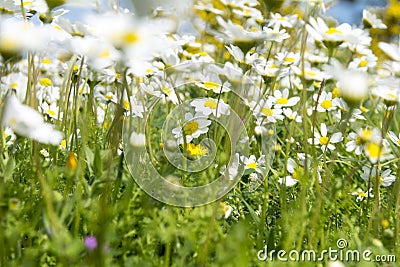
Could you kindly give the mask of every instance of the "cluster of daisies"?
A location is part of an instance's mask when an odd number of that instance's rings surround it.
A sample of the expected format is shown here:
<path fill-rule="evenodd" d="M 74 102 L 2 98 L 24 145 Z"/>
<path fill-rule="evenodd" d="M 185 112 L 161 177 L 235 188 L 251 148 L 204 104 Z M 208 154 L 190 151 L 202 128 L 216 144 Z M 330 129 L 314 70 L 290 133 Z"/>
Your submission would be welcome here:
<path fill-rule="evenodd" d="M 268 131 L 270 124 L 276 126 L 277 142 L 272 153 L 276 153 L 273 167 L 281 177 L 276 183 L 292 187 L 307 178 L 304 173 L 318 173 L 317 182 L 324 180 L 324 160 L 334 154 L 342 159 L 355 159 L 363 164 L 357 182 L 361 188 L 354 193 L 359 200 L 372 195 L 370 190 L 377 179 L 384 188 L 393 184 L 395 167 L 391 159 L 398 157 L 400 144 L 399 125 L 393 122 L 400 98 L 400 47 L 389 40 L 374 43 L 369 31 L 384 31 L 386 26 L 373 11 L 364 10 L 361 25 L 338 24 L 334 19 L 323 16 L 326 10 L 323 0 L 295 1 L 281 7 L 286 13 L 276 11 L 265 5 L 269 1 L 247 0 L 195 0 L 189 9 L 181 13 L 167 7 L 155 9 L 149 16 L 137 16 L 134 11 L 114 6 L 108 10 L 96 10 L 102 14 L 87 15 L 82 21 L 73 21 L 66 18 L 69 12 L 66 7 L 53 6 L 42 0 L 27 1 L 5 0 L 0 3 L 0 31 L 1 83 L 3 142 L 8 147 L 13 146 L 17 134 L 45 144 L 58 145 L 61 149 L 70 150 L 71 120 L 76 118 L 72 107 L 82 107 L 92 100 L 96 125 L 105 132 L 110 129 L 117 107 L 122 108 L 126 117 L 143 118 L 147 116 L 149 102 L 156 97 L 169 108 L 187 101 L 194 110 L 181 115 L 186 123 L 172 130 L 173 141 L 192 156 L 203 157 L 209 152 L 199 144 L 201 138 L 208 136 L 215 118 L 228 117 L 237 104 L 230 96 L 237 85 L 248 79 L 253 84 L 249 90 L 241 95 L 241 105 L 250 115 L 242 119 L 248 130 L 248 141 L 251 146 L 249 155 L 236 155 L 229 166 L 218 166 L 233 172 L 242 165 L 251 180 L 264 179 L 268 171 L 266 157 L 259 148 L 259 136 Z M 205 72 L 188 70 L 187 77 L 177 77 L 192 83 L 184 90 L 176 89 L 176 80 L 167 75 L 181 64 L 214 64 Z M 138 131 L 131 134 L 130 143 L 135 146 L 145 145 L 145 134 Z M 318 164 L 310 165 L 311 159 L 317 160 Z M 304 143 L 312 149 L 306 153 Z M 293 149 L 285 151 L 289 143 Z"/>

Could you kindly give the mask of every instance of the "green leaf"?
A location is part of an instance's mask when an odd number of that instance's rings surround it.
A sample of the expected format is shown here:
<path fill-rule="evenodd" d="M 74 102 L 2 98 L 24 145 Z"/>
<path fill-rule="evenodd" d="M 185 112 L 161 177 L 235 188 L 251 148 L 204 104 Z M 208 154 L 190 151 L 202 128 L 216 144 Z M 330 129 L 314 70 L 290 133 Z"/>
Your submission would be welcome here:
<path fill-rule="evenodd" d="M 12 179 L 13 171 L 14 173 L 15 163 L 15 159 L 12 157 L 10 157 L 7 161 L 4 172 L 4 178 L 5 182 L 6 182 Z"/>

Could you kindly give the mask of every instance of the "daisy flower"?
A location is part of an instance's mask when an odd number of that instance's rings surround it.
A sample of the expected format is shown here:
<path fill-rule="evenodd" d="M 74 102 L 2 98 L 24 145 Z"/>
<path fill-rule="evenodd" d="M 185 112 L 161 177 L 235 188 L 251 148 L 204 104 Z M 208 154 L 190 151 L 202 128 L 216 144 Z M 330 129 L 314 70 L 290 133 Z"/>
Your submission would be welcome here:
<path fill-rule="evenodd" d="M 253 111 L 254 116 L 257 118 L 257 124 L 261 124 L 265 117 L 267 121 L 270 122 L 276 123 L 278 118 L 278 120 L 282 120 L 285 118 L 282 114 L 282 109 L 273 107 L 273 103 L 269 100 L 263 101 L 265 100 L 262 100 L 258 103 L 254 102 L 256 101 L 251 102 L 250 106 Z"/>
<path fill-rule="evenodd" d="M 367 166 L 362 167 L 363 172 L 360 177 L 368 183 L 370 182 L 370 178 L 373 183 L 376 179 L 377 174 L 379 179 L 379 184 L 384 187 L 388 187 L 389 186 L 395 181 L 396 177 L 395 175 L 391 175 L 392 170 L 388 169 L 387 169 L 381 173 L 379 172 L 382 170 L 378 170 L 378 168 L 374 165 L 372 168 Z"/>
<path fill-rule="evenodd" d="M 189 121 L 183 126 L 182 130 L 181 128 L 173 128 L 172 132 L 178 140 L 178 144 L 183 144 L 184 142 L 183 136 L 187 137 L 186 138 L 186 143 L 190 143 L 194 138 L 198 138 L 200 135 L 208 132 L 208 127 L 211 123 L 212 122 L 204 118 L 204 115 L 196 113 L 195 115 L 194 115 L 189 112 L 185 114 L 185 121 Z"/>
<path fill-rule="evenodd" d="M 257 173 L 263 175 L 265 175 L 266 168 L 265 167 L 265 155 L 261 155 L 257 160 L 254 154 L 249 157 L 241 156 L 240 159 L 241 161 L 244 165 L 245 170 L 249 170 L 247 169 L 253 170 Z"/>
<path fill-rule="evenodd" d="M 4 130 L 3 137 L 6 143 L 6 146 L 10 146 L 11 145 L 15 142 L 16 138 L 16 136 L 12 130 L 11 128 L 7 127 Z"/>
<path fill-rule="evenodd" d="M 44 122 L 42 117 L 39 112 L 25 105 L 21 104 L 15 96 L 11 95 L 7 99 L 2 120 L 2 124 L 9 127 L 16 133 L 21 135 L 32 139 L 42 143 L 48 144 L 57 145 L 61 142 L 62 138 L 62 133 L 54 129 L 53 125 Z"/>
<path fill-rule="evenodd" d="M 218 94 L 231 91 L 229 90 L 230 83 L 228 82 L 223 83 L 219 77 L 215 74 L 211 74 L 206 77 L 207 76 L 201 76 L 200 79 L 201 81 L 195 83 L 197 86 L 209 91 L 213 91 L 214 93 Z"/>
<path fill-rule="evenodd" d="M 337 98 L 333 99 L 332 94 L 333 93 L 329 92 L 322 91 L 320 95 L 318 97 L 318 94 L 314 94 L 313 98 L 315 102 L 316 101 L 318 100 L 317 111 L 320 112 L 330 111 L 336 109 L 338 105 L 338 100 Z"/>
<path fill-rule="evenodd" d="M 283 109 L 283 113 L 290 121 L 301 122 L 302 122 L 302 117 L 299 115 L 298 115 L 297 111 L 293 112 L 291 108 L 285 108 Z"/>
<path fill-rule="evenodd" d="M 373 192 L 373 188 L 371 188 L 367 191 L 365 192 L 361 189 L 360 188 L 356 191 L 351 193 L 351 195 L 356 196 L 357 196 L 356 201 L 357 202 L 363 201 L 366 198 L 373 198 L 374 196 L 372 192 Z"/>
<path fill-rule="evenodd" d="M 299 181 L 299 179 L 303 174 L 304 169 L 300 166 L 298 166 L 296 162 L 291 158 L 288 158 L 287 166 L 287 170 L 290 175 L 289 175 L 284 178 L 280 178 L 278 181 L 278 183 L 283 184 L 284 182 L 286 186 L 289 187 L 294 185 L 298 183 Z"/>
<path fill-rule="evenodd" d="M 225 102 L 221 99 L 217 100 L 212 98 L 200 98 L 196 99 L 191 102 L 191 106 L 195 107 L 195 111 L 203 114 L 207 116 L 211 114 L 219 118 L 221 114 L 225 115 L 229 115 L 230 113 L 230 109 L 229 105 L 224 103 Z"/>
<path fill-rule="evenodd" d="M 379 42 L 378 45 L 379 48 L 392 59 L 396 61 L 400 61 L 400 48 L 398 45 L 386 43 L 384 42 Z"/>
<path fill-rule="evenodd" d="M 330 77 L 330 76 L 323 72 L 317 68 L 309 66 L 306 65 L 304 68 L 304 72 L 299 68 L 297 66 L 293 66 L 291 67 L 295 73 L 297 75 L 304 78 L 304 79 L 313 81 L 317 81 L 321 82 L 321 81 Z"/>
<path fill-rule="evenodd" d="M 389 78 L 384 78 L 377 80 L 375 86 L 371 91 L 372 94 L 379 97 L 383 99 L 385 104 L 389 106 L 395 105 L 397 103 L 395 102 L 400 102 L 400 90 L 398 86 L 400 83 L 400 79 L 399 79 L 395 77 L 387 77 Z"/>
<path fill-rule="evenodd" d="M 284 16 L 280 15 L 282 14 L 276 13 L 271 13 L 271 18 L 268 24 L 268 27 L 275 27 L 279 28 L 282 27 L 288 28 L 292 28 L 298 20 L 297 19 L 297 14 L 289 16 L 290 15 Z"/>
<path fill-rule="evenodd" d="M 267 38 L 267 34 L 264 32 L 259 30 L 255 31 L 251 31 L 250 29 L 245 29 L 240 25 L 236 24 L 231 21 L 226 21 L 221 17 L 219 16 L 215 18 L 221 27 L 220 31 L 215 33 L 216 37 L 220 37 L 228 43 L 234 44 L 239 47 L 245 54 L 253 47 L 261 43 Z"/>
<path fill-rule="evenodd" d="M 356 156 L 357 155 L 362 155 L 363 145 L 362 139 L 357 133 L 353 132 L 348 135 L 350 141 L 346 143 L 346 151 L 349 152 L 355 151 Z"/>
<path fill-rule="evenodd" d="M 239 168 L 241 164 L 239 159 L 240 159 L 239 155 L 240 154 L 236 153 L 231 161 L 229 165 L 225 165 L 221 167 L 220 172 L 220 174 L 226 177 L 229 177 L 230 180 L 234 180 L 236 176 L 237 176 L 239 172 Z"/>
<path fill-rule="evenodd" d="M 335 133 L 329 137 L 328 134 L 327 128 L 325 123 L 322 123 L 320 132 L 319 133 L 316 129 L 314 134 L 314 138 L 309 138 L 308 140 L 309 144 L 320 145 L 323 152 L 326 152 L 327 149 L 332 150 L 336 149 L 335 148 L 334 144 L 342 141 L 343 139 L 342 133 L 340 132 Z"/>
<path fill-rule="evenodd" d="M 269 60 L 267 61 L 263 60 L 259 60 L 261 61 L 254 62 L 253 67 L 254 65 L 255 69 L 261 76 L 266 77 L 280 77 L 285 75 L 288 74 L 289 70 L 288 68 L 283 68 L 275 64 L 274 60 Z"/>
<path fill-rule="evenodd" d="M 347 104 L 353 106 L 360 103 L 369 93 L 368 78 L 366 74 L 360 71 L 356 70 L 347 69 L 343 68 L 340 62 L 334 61 L 332 66 L 328 66 L 326 69 L 333 74 L 333 76 L 337 81 L 337 86 L 340 90 L 341 97 L 345 100 Z"/>
<path fill-rule="evenodd" d="M 351 26 L 347 23 L 342 24 L 337 27 L 328 27 L 322 18 L 319 17 L 315 20 L 312 16 L 309 21 L 310 24 L 305 26 L 308 32 L 315 40 L 323 42 L 327 47 L 335 47 L 339 45 L 345 41 L 352 30 Z"/>
<path fill-rule="evenodd" d="M 276 59 L 283 65 L 295 65 L 299 62 L 300 58 L 300 53 L 296 53 L 290 52 L 289 53 L 279 52 L 278 54 L 277 52 Z"/>
<path fill-rule="evenodd" d="M 378 19 L 376 15 L 365 9 L 363 11 L 363 23 L 365 28 L 381 29 L 385 29 L 388 27 L 381 21 L 383 20 Z"/>
<path fill-rule="evenodd" d="M 275 90 L 273 96 L 270 96 L 269 99 L 270 100 L 275 104 L 275 108 L 287 107 L 291 107 L 295 105 L 299 102 L 300 98 L 301 97 L 293 97 L 289 98 L 289 88 L 288 90 L 287 88 L 282 91 L 278 90 Z"/>
<path fill-rule="evenodd" d="M 364 150 L 371 163 L 376 164 L 379 160 L 379 162 L 383 162 L 389 159 L 394 158 L 392 157 L 394 156 L 389 153 L 391 152 L 388 147 L 388 143 L 385 139 L 381 141 L 383 142 L 370 142 L 364 145 Z"/>
<path fill-rule="evenodd" d="M 398 137 L 394 132 L 390 131 L 389 130 L 388 135 L 389 137 L 392 142 L 398 146 L 400 146 L 400 133 Z"/>

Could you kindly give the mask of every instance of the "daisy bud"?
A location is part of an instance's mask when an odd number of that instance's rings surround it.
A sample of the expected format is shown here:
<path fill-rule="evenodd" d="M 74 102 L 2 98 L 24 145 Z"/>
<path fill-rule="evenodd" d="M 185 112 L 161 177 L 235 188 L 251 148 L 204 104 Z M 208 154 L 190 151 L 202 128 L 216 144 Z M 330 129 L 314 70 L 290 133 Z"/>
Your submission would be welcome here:
<path fill-rule="evenodd" d="M 66 168 L 70 171 L 75 172 L 76 168 L 77 170 L 78 162 L 74 152 L 70 152 L 66 162 Z"/>

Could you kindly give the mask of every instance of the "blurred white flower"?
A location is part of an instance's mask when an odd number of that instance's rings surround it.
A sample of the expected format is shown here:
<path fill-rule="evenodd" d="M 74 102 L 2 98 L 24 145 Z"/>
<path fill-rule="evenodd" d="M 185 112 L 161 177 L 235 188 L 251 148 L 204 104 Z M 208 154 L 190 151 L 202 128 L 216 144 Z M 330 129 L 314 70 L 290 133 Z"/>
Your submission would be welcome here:
<path fill-rule="evenodd" d="M 360 103 L 364 98 L 368 96 L 369 91 L 368 78 L 367 74 L 356 70 L 344 69 L 339 62 L 335 61 L 332 66 L 326 67 L 327 71 L 331 72 L 333 76 L 337 81 L 337 86 L 339 89 L 341 97 L 344 99 L 349 106 L 354 106 Z"/>
<path fill-rule="evenodd" d="M 145 145 L 145 135 L 142 133 L 140 133 L 132 132 L 129 141 L 131 146 L 138 147 L 144 147 Z"/>
<path fill-rule="evenodd" d="M 378 19 L 376 15 L 372 13 L 368 10 L 364 9 L 363 12 L 363 21 L 364 25 L 366 28 L 381 29 L 385 29 L 388 27 L 381 21 L 383 20 Z"/>
<path fill-rule="evenodd" d="M 58 145 L 61 141 L 63 136 L 62 133 L 54 129 L 53 125 L 44 122 L 42 117 L 39 112 L 25 105 L 21 104 L 15 96 L 11 95 L 7 99 L 2 121 L 2 124 L 9 127 L 16 133 L 26 137 L 30 138 L 39 142 L 47 144 Z"/>
<path fill-rule="evenodd" d="M 217 117 L 221 117 L 221 114 L 228 115 L 230 114 L 230 109 L 229 105 L 225 104 L 223 100 L 221 99 L 217 100 L 212 98 L 205 98 L 201 99 L 196 99 L 191 102 L 191 106 L 195 107 L 196 112 L 200 112 L 207 116 L 211 115 L 212 114 Z"/>
<path fill-rule="evenodd" d="M 389 169 L 384 170 L 386 171 L 381 172 L 380 168 L 379 171 L 375 165 L 372 168 L 367 166 L 362 166 L 363 173 L 361 174 L 361 178 L 367 182 L 371 181 L 374 182 L 378 177 L 379 183 L 379 184 L 383 186 L 383 187 L 387 187 L 389 186 L 395 181 L 396 177 L 395 175 L 391 175 L 391 170 Z"/>

